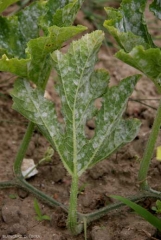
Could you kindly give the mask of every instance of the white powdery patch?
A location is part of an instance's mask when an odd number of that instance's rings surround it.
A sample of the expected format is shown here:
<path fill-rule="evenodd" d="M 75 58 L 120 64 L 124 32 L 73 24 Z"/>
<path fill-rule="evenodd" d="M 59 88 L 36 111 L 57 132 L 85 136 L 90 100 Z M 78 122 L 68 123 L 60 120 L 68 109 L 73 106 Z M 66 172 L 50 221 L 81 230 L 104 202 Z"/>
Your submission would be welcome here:
<path fill-rule="evenodd" d="M 40 116 L 40 114 L 41 113 L 38 112 L 34 113 L 34 117 L 37 118 L 41 117 Z"/>
<path fill-rule="evenodd" d="M 99 144 L 98 142 L 94 142 L 92 145 L 94 149 L 98 148 Z"/>
<path fill-rule="evenodd" d="M 68 151 L 66 149 L 64 152 L 64 156 L 66 159 L 67 161 L 68 159 Z"/>
<path fill-rule="evenodd" d="M 80 162 L 77 166 L 77 171 L 80 171 L 82 167 L 82 164 Z"/>
<path fill-rule="evenodd" d="M 52 137 L 56 135 L 56 130 L 54 126 L 51 126 L 50 131 L 50 133 Z"/>
<path fill-rule="evenodd" d="M 76 86 L 78 86 L 79 83 L 78 79 L 74 79 L 73 81 Z"/>
<path fill-rule="evenodd" d="M 137 32 L 139 36 L 142 36 L 143 34 L 143 32 L 141 30 Z"/>
<path fill-rule="evenodd" d="M 135 54 L 136 56 L 139 52 L 137 48 L 134 48 L 129 54 L 130 56 L 135 57 Z"/>
<path fill-rule="evenodd" d="M 131 4 L 131 8 L 134 12 L 138 9 L 140 8 L 140 3 L 139 2 L 137 3 L 133 3 Z M 129 8 L 129 10 L 130 10 L 130 9 Z"/>
<path fill-rule="evenodd" d="M 42 115 L 42 117 L 47 117 L 48 114 L 45 112 L 43 112 Z"/>
<path fill-rule="evenodd" d="M 146 67 L 148 64 L 146 60 L 141 59 L 139 62 L 139 66 L 140 65 L 144 67 Z"/>
<path fill-rule="evenodd" d="M 138 22 L 140 19 L 140 14 L 136 13 L 135 12 L 131 18 L 131 21 L 134 23 L 138 23 Z"/>

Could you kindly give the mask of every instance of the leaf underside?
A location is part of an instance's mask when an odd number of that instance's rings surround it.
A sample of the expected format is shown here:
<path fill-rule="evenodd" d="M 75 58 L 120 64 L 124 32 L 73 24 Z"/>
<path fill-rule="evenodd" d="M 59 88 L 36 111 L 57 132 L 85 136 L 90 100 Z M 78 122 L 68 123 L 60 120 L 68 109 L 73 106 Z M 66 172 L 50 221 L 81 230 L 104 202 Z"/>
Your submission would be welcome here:
<path fill-rule="evenodd" d="M 109 75 L 107 71 L 100 69 L 94 71 L 94 67 L 97 60 L 97 54 L 105 35 L 100 31 L 96 31 L 90 34 L 86 34 L 81 40 L 72 43 L 67 53 L 63 54 L 57 50 L 51 54 L 53 67 L 57 70 L 58 76 L 57 90 L 61 99 L 62 113 L 64 122 L 60 123 L 53 103 L 45 99 L 40 89 L 32 89 L 27 81 L 20 79 L 16 81 L 12 95 L 14 102 L 13 108 L 30 120 L 37 124 L 40 130 L 58 152 L 66 168 L 71 175 L 76 174 L 80 175 L 89 167 L 106 158 L 120 147 L 129 142 L 136 136 L 140 123 L 137 119 L 123 120 L 122 115 L 126 107 L 128 98 L 131 94 L 140 75 L 131 76 L 121 81 L 119 85 L 111 88 L 108 87 Z M 85 133 L 85 127 L 87 120 L 95 118 L 96 125 L 94 138 L 88 139 Z M 96 109 L 95 104 L 95 100 L 101 96 L 102 101 L 102 106 L 100 110 Z"/>

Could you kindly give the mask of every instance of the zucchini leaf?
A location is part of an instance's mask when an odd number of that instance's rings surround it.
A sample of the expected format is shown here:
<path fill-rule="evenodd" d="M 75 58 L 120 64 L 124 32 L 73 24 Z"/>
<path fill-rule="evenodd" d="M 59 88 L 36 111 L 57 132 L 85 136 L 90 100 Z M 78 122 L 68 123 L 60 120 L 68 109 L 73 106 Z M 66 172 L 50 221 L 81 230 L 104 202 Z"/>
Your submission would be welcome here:
<path fill-rule="evenodd" d="M 46 5 L 47 8 L 48 6 L 48 10 L 46 15 L 42 17 L 41 22 L 41 26 L 42 26 L 44 30 L 48 27 L 55 25 L 59 26 L 59 27 L 72 25 L 73 22 L 77 13 L 83 2 L 83 0 L 64 0 L 66 1 L 49 0 Z M 53 14 L 53 9 L 55 12 L 55 14 Z"/>
<path fill-rule="evenodd" d="M 46 29 L 46 34 L 48 34 L 48 29 L 46 28 L 55 25 L 59 26 L 58 20 L 53 20 L 58 18 L 61 23 L 61 27 L 64 26 L 68 26 L 72 25 L 74 18 L 80 7 L 82 2 L 81 0 L 70 1 L 72 3 L 68 3 L 69 1 L 64 1 L 50 0 L 45 2 L 41 1 L 36 1 L 31 4 L 13 16 L 9 17 L 4 17 L 0 16 L 0 49 L 6 49 L 8 56 L 16 57 L 21 58 L 25 58 L 26 54 L 25 50 L 28 42 L 32 39 L 39 37 L 39 32 L 42 27 Z M 48 24 L 48 26 L 44 27 L 45 23 L 45 17 Z M 67 7 L 68 11 L 65 11 Z M 48 19 L 54 19 L 51 21 Z M 64 21 L 68 19 L 68 21 Z"/>
<path fill-rule="evenodd" d="M 51 52 L 61 47 L 63 42 L 67 41 L 69 39 L 77 34 L 81 33 L 82 31 L 86 30 L 86 27 L 81 26 L 77 26 L 63 27 L 62 28 L 55 26 L 51 27 L 49 27 L 49 34 L 50 35 L 30 40 L 28 44 L 28 48 L 26 49 L 27 57 L 26 59 L 10 58 L 10 59 L 5 55 L 4 54 L 0 60 L 0 71 L 8 71 L 21 77 L 24 77 L 31 80 L 32 81 L 38 86 L 42 88 L 45 84 L 46 79 L 48 79 L 49 74 L 51 70 L 51 59 L 49 55 Z"/>
<path fill-rule="evenodd" d="M 159 93 L 161 93 L 161 50 L 158 48 L 154 48 L 146 49 L 146 50 L 141 46 L 137 46 L 129 53 L 124 52 L 126 51 L 120 50 L 116 55 L 116 57 L 129 65 L 134 67 L 142 72 L 146 75 L 153 81 L 157 88 Z"/>
<path fill-rule="evenodd" d="M 105 21 L 104 25 L 108 30 L 114 37 L 120 46 L 127 52 L 131 51 L 133 47 L 137 45 L 141 45 L 145 48 L 154 47 L 154 44 L 152 40 L 151 36 L 148 32 L 148 31 L 144 18 L 143 12 L 144 12 L 147 0 L 123 0 L 119 9 L 115 10 L 117 9 L 106 7 L 105 9 L 108 15 L 108 20 Z"/>
<path fill-rule="evenodd" d="M 61 47 L 62 43 L 79 33 L 85 30 L 86 28 L 82 26 L 75 27 L 70 26 L 72 23 L 76 14 L 82 3 L 82 0 L 62 1 L 51 0 L 47 1 L 36 1 L 15 15 L 10 17 L 0 17 L 0 71 L 7 71 L 22 77 L 24 77 L 32 81 L 42 89 L 45 85 L 51 70 L 51 60 L 49 53 Z M 44 30 L 44 36 L 39 36 L 42 29 Z M 48 21 L 50 17 L 51 21 Z"/>
<path fill-rule="evenodd" d="M 38 26 L 40 16 L 45 14 L 46 10 L 43 6 L 41 2 L 36 1 L 24 9 L 13 16 L 8 17 L 4 17 L 0 16 L 0 49 L 5 49 L 7 52 L 8 56 L 16 57 L 21 58 L 25 58 L 26 55 L 25 50 L 27 46 L 27 42 L 32 39 L 35 38 L 39 37 L 39 24 Z"/>
<path fill-rule="evenodd" d="M 155 0 L 150 4 L 150 8 L 149 6 L 150 9 L 155 15 L 157 17 L 161 20 L 161 1 Z"/>
<path fill-rule="evenodd" d="M 19 0 L 1 0 L 0 3 L 0 13 L 1 13 L 8 7 L 12 4 L 18 1 Z"/>
<path fill-rule="evenodd" d="M 14 89 L 11 94 L 14 102 L 13 108 L 19 112 L 31 121 L 37 124 L 40 130 L 58 152 L 66 168 L 71 175 L 77 174 L 79 176 L 89 167 L 94 165 L 111 154 L 117 149 L 133 139 L 136 135 L 140 126 L 140 121 L 135 119 L 127 120 L 121 119 L 126 106 L 128 98 L 131 94 L 140 75 L 135 75 L 122 80 L 119 85 L 111 88 L 108 87 L 109 75 L 107 71 L 100 69 L 94 71 L 94 67 L 97 60 L 97 54 L 104 38 L 103 31 L 96 31 L 90 34 L 87 34 L 78 41 L 73 41 L 67 53 L 63 54 L 58 50 L 52 53 L 51 56 L 53 61 L 52 65 L 56 69 L 58 76 L 57 90 L 61 99 L 62 109 L 62 113 L 64 120 L 63 124 L 58 122 L 57 115 L 53 103 L 45 99 L 40 89 L 32 89 L 27 81 L 20 79 L 15 82 Z M 88 139 L 85 132 L 85 126 L 87 121 L 95 116 L 96 124 L 95 134 L 92 139 Z M 99 110 L 95 107 L 94 102 L 98 97 L 102 97 L 102 108 Z"/>
<path fill-rule="evenodd" d="M 155 227 L 160 231 L 161 231 L 161 220 L 142 207 L 135 203 L 123 197 L 119 196 L 111 195 L 113 196 L 109 196 L 111 197 L 122 202 L 131 208 L 139 215 L 142 217 L 151 224 Z"/>

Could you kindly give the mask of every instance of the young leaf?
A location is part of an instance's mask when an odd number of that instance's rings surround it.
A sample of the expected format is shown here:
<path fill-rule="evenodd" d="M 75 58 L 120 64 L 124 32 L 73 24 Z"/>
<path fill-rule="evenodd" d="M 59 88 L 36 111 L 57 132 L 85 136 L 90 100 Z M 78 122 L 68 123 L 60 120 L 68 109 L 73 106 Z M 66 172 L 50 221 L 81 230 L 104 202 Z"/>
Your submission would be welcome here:
<path fill-rule="evenodd" d="M 27 59 L 22 59 L 12 58 L 10 59 L 5 55 L 2 56 L 2 59 L 0 59 L 0 71 L 8 71 L 22 77 L 26 77 L 28 79 L 32 80 L 37 86 L 42 87 L 44 86 L 46 79 L 47 79 L 51 69 L 51 59 L 49 55 L 49 53 L 61 47 L 62 43 L 66 41 L 77 34 L 87 29 L 86 28 L 86 27 L 81 26 L 77 26 L 63 27 L 62 28 L 55 26 L 49 28 L 49 32 L 48 36 L 41 37 L 34 39 L 30 40 L 28 44 L 28 48 L 26 50 L 27 55 Z"/>
<path fill-rule="evenodd" d="M 147 0 L 123 0 L 121 4 L 121 7 L 117 10 L 109 7 L 105 8 L 106 11 L 108 15 L 109 20 L 105 21 L 104 25 L 108 30 L 114 37 L 120 46 L 127 52 L 131 51 L 133 47 L 137 45 L 141 45 L 145 47 L 145 48 L 154 47 L 154 44 L 152 40 L 151 36 L 148 32 L 147 26 L 146 26 L 143 13 L 144 12 Z"/>
<path fill-rule="evenodd" d="M 41 213 L 41 209 L 40 209 L 38 201 L 35 199 L 34 200 L 34 207 L 35 211 L 39 218 L 41 218 L 42 214 Z"/>
<path fill-rule="evenodd" d="M 14 3 L 18 1 L 19 0 L 1 0 L 0 3 L 0 13 L 4 11 L 7 7 Z"/>
<path fill-rule="evenodd" d="M 151 48 L 146 50 L 141 46 L 136 46 L 131 52 L 127 53 L 125 51 L 121 50 L 115 56 L 124 62 L 134 67 L 142 72 L 150 78 L 152 79 L 156 86 L 159 92 L 161 92 L 161 50 L 158 48 Z"/>
<path fill-rule="evenodd" d="M 111 197 L 118 200 L 122 202 L 131 208 L 139 215 L 142 217 L 151 224 L 155 227 L 160 231 L 161 231 L 161 220 L 156 217 L 149 212 L 145 209 L 137 204 L 125 198 L 120 196 L 116 196 L 112 195 L 113 196 L 109 196 Z"/>
<path fill-rule="evenodd" d="M 49 220 L 50 222 L 51 218 L 47 215 L 42 215 L 41 219 L 44 220 Z"/>
<path fill-rule="evenodd" d="M 63 55 L 60 51 L 56 51 L 52 54 L 53 64 L 59 75 L 59 81 L 57 86 L 57 90 L 60 94 L 62 105 L 62 113 L 64 117 L 64 124 L 58 124 L 56 112 L 54 108 L 53 103 L 43 98 L 42 92 L 37 89 L 32 89 L 26 81 L 20 80 L 16 81 L 12 94 L 14 102 L 13 108 L 30 120 L 36 123 L 41 131 L 50 142 L 57 150 L 66 168 L 71 175 L 76 174 L 80 175 L 90 166 L 107 157 L 121 146 L 130 141 L 136 136 L 140 123 L 138 120 L 122 120 L 122 115 L 126 106 L 128 97 L 130 96 L 140 75 L 136 75 L 123 80 L 117 87 L 108 88 L 109 74 L 104 70 L 94 70 L 94 66 L 97 59 L 97 54 L 104 37 L 102 31 L 97 31 L 86 35 L 80 40 L 72 43 L 67 53 Z M 85 134 L 85 130 L 86 120 L 96 117 L 96 123 L 95 136 L 89 140 Z M 94 103 L 98 97 L 102 97 L 102 107 L 100 111 L 95 108 Z"/>
<path fill-rule="evenodd" d="M 161 213 L 161 201 L 159 200 L 156 201 L 157 213 Z"/>

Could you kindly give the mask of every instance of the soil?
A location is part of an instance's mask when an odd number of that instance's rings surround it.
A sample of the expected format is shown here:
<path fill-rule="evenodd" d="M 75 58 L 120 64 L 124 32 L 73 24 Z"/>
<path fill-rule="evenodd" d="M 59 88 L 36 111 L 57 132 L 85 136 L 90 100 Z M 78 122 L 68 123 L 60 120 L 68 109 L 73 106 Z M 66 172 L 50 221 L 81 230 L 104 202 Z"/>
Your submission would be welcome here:
<path fill-rule="evenodd" d="M 78 197 L 78 210 L 85 213 L 91 212 L 115 201 L 109 197 L 112 194 L 124 196 L 136 195 L 139 191 L 139 185 L 137 181 L 137 177 L 140 160 L 143 154 L 152 125 L 155 117 L 159 96 L 153 83 L 143 76 L 137 84 L 133 93 L 128 103 L 124 116 L 138 118 L 143 122 L 138 135 L 133 142 L 127 145 L 114 154 L 108 159 L 103 160 L 94 167 L 83 174 L 79 182 L 79 186 L 81 190 Z M 35 218 L 36 214 L 34 208 L 34 196 L 20 189 L 13 188 L 0 190 L 0 239 L 16 239 L 67 240 L 84 240 L 83 233 L 77 236 L 72 236 L 65 226 L 66 216 L 60 208 L 52 208 L 45 204 L 39 201 L 39 203 L 42 213 L 51 217 L 50 221 L 44 221 L 38 222 Z M 13 86 L 15 77 L 8 73 L 0 73 L 0 167 L 0 181 L 10 180 L 14 177 L 13 172 L 13 166 L 14 160 L 27 126 L 28 121 L 12 109 L 12 100 L 9 93 Z M 88 227 L 87 232 L 88 240 L 138 240 L 161 239 L 155 228 L 132 211 L 128 207 L 124 207 L 111 212 L 99 220 L 94 222 Z M 69 200 L 71 179 L 62 164 L 56 152 L 50 162 L 43 164 L 38 167 L 38 174 L 27 180 L 29 182 L 55 199 L 67 205 Z M 113 55 L 115 49 L 103 46 L 102 47 L 99 53 L 99 60 L 96 67 L 108 69 L 111 75 L 110 85 L 116 85 L 123 78 L 139 72 L 116 59 Z M 42 158 L 49 144 L 39 132 L 35 130 L 27 152 L 25 157 L 33 159 L 36 164 Z M 148 179 L 151 186 L 157 190 L 161 190 L 160 184 L 161 168 L 161 163 L 156 158 L 154 153 L 150 168 Z M 47 91 L 51 98 L 56 104 L 57 109 L 60 110 L 60 100 L 57 94 L 53 91 L 55 73 L 52 73 L 47 87 Z M 142 205 L 152 212 L 151 208 L 155 203 L 155 199 L 147 199 L 142 202 Z M 87 130 L 88 137 L 91 137 L 93 133 L 93 123 L 88 123 Z M 88 23 L 83 20 L 83 12 L 78 12 L 77 21 L 81 24 Z M 161 137 L 159 135 L 156 147 L 160 145 Z M 143 101 L 140 99 L 148 99 Z"/>

